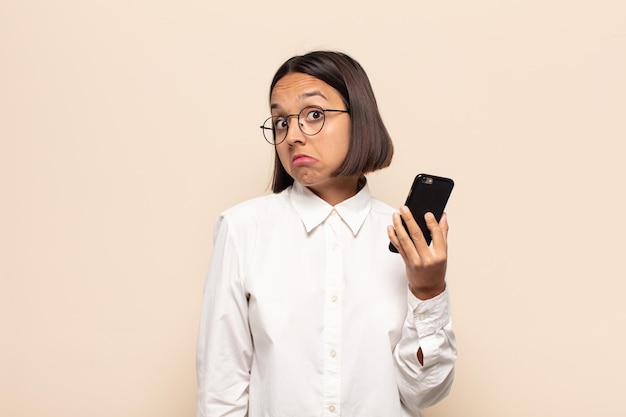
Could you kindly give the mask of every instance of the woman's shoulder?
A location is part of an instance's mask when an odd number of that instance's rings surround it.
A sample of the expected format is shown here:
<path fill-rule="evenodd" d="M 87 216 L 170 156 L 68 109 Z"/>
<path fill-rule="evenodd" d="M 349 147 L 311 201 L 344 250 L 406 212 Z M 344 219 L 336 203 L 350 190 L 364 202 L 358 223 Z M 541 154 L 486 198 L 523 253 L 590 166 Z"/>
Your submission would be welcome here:
<path fill-rule="evenodd" d="M 238 223 L 247 219 L 261 219 L 269 217 L 274 217 L 279 213 L 284 210 L 287 204 L 286 191 L 276 194 L 268 194 L 248 199 L 222 211 L 219 217 L 221 219 L 227 219 L 230 221 Z"/>

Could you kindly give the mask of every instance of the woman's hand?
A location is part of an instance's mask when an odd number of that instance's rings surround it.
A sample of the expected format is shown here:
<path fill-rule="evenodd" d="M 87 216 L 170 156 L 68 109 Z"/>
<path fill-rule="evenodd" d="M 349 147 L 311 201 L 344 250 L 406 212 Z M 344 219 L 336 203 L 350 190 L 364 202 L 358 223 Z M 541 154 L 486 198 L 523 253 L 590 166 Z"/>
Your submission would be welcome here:
<path fill-rule="evenodd" d="M 418 225 L 408 207 L 402 206 L 399 213 L 393 213 L 393 226 L 388 226 L 388 234 L 389 238 L 402 257 L 406 265 L 406 271 L 411 292 L 419 299 L 424 300 L 434 297 L 444 291 L 446 286 L 445 277 L 447 262 L 447 244 L 448 224 L 445 212 L 438 224 L 432 212 L 425 215 L 425 220 L 432 237 L 432 245 L 428 245 Z M 402 218 L 406 224 L 409 232 L 408 234 L 402 224 Z"/>

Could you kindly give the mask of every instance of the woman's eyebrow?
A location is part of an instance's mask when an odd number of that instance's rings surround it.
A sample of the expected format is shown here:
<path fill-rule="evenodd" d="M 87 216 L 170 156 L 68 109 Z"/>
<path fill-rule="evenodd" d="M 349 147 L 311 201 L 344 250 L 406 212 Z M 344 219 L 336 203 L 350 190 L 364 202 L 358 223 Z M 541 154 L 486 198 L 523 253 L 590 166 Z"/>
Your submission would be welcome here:
<path fill-rule="evenodd" d="M 315 91 L 306 92 L 300 95 L 300 97 L 301 99 L 310 97 L 315 96 L 320 96 L 325 99 L 327 100 L 327 98 L 322 92 L 318 90 L 313 90 Z"/>
<path fill-rule="evenodd" d="M 301 94 L 298 98 L 301 100 L 305 99 L 310 97 L 319 96 L 325 99 L 325 100 L 329 100 L 327 98 L 321 91 L 317 90 L 312 90 L 314 91 L 305 92 Z M 270 109 L 276 109 L 282 107 L 277 103 L 273 103 L 270 105 Z"/>

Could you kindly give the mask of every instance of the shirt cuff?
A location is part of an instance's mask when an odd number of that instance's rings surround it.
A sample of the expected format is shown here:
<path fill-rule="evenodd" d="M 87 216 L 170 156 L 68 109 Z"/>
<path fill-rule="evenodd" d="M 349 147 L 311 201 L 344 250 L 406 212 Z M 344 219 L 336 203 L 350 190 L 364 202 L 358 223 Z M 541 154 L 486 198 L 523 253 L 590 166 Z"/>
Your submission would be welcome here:
<path fill-rule="evenodd" d="M 409 308 L 412 313 L 415 326 L 419 337 L 423 337 L 432 335 L 445 326 L 450 320 L 450 316 L 449 295 L 447 287 L 442 293 L 428 300 L 420 300 L 408 289 L 408 300 Z"/>

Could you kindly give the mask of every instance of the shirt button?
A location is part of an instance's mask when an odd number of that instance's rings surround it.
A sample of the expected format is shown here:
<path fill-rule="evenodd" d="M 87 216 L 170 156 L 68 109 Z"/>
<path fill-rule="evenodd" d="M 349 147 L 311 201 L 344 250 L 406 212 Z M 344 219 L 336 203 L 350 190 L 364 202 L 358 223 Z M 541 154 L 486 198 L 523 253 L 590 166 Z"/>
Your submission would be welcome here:
<path fill-rule="evenodd" d="M 330 356 L 333 358 L 335 358 L 337 354 L 337 353 L 335 350 L 331 350 L 330 352 Z"/>
<path fill-rule="evenodd" d="M 334 303 L 336 302 L 338 298 L 336 297 L 338 296 L 334 295 L 331 297 L 331 302 Z"/>
<path fill-rule="evenodd" d="M 334 405 L 330 405 L 328 409 L 330 411 L 328 412 L 335 413 L 336 409 Z"/>
<path fill-rule="evenodd" d="M 420 314 L 418 317 L 419 320 L 422 321 L 426 318 L 426 315 L 424 314 Z"/>

